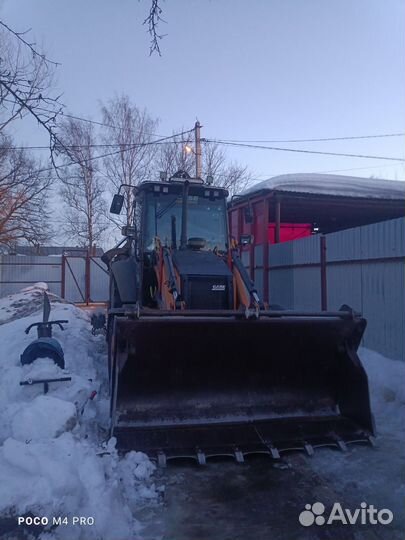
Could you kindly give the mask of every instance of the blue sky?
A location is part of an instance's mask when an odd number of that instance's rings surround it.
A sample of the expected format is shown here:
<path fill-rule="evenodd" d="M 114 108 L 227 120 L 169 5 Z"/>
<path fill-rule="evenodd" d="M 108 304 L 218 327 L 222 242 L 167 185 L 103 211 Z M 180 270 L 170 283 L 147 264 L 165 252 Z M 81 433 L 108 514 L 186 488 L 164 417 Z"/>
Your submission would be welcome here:
<path fill-rule="evenodd" d="M 148 12 L 150 0 L 3 0 L 0 6 L 0 16 L 17 31 L 32 28 L 36 41 L 42 44 L 49 57 L 62 63 L 58 70 L 58 87 L 69 110 L 74 114 L 100 120 L 99 103 L 117 94 L 127 93 L 135 103 L 160 119 L 159 133 L 165 135 L 180 127 L 191 128 L 197 117 L 203 125 L 202 137 L 242 140 L 268 140 L 348 136 L 405 132 L 405 2 L 398 0 L 162 0 L 163 18 L 168 22 L 159 29 L 167 35 L 161 42 L 162 56 L 149 56 L 149 37 L 142 23 Z M 393 162 L 339 157 L 331 157 L 239 148 L 228 150 L 230 158 L 248 165 L 257 179 L 290 172 L 342 171 L 343 174 L 405 179 L 405 166 Z M 316 142 L 274 144 L 283 147 L 400 157 L 405 158 L 405 137 L 353 141 Z M 18 138 L 28 144 L 44 143 L 46 139 L 38 127 L 25 124 L 14 128 Z"/>

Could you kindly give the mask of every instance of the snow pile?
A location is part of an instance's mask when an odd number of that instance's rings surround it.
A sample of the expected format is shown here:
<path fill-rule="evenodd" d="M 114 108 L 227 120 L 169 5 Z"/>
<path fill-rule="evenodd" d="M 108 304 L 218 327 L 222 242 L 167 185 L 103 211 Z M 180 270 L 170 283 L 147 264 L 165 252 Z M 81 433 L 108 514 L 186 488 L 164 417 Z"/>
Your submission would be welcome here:
<path fill-rule="evenodd" d="M 26 292 L 35 292 L 38 290 L 42 292 L 48 291 L 49 289 L 48 285 L 44 282 L 36 282 L 36 283 L 30 286 L 21 289 L 21 292 L 25 293 Z"/>
<path fill-rule="evenodd" d="M 8 438 L 0 450 L 0 477 L 7 490 L 0 490 L 0 509 L 13 509 L 13 513 L 20 515 L 30 511 L 35 515 L 47 516 L 51 523 L 54 516 L 81 516 L 94 518 L 95 525 L 86 527 L 85 531 L 78 527 L 60 526 L 53 534 L 53 538 L 71 540 L 82 538 L 126 539 L 131 538 L 139 531 L 139 526 L 132 518 L 131 507 L 142 499 L 154 499 L 157 495 L 150 478 L 155 468 L 144 454 L 131 452 L 123 459 L 119 460 L 116 452 L 109 452 L 102 456 L 97 456 L 93 445 L 76 439 L 71 433 L 65 433 L 55 439 L 27 444 Z"/>
<path fill-rule="evenodd" d="M 42 307 L 43 303 L 43 294 L 46 290 L 51 302 L 57 302 L 64 303 L 65 301 L 48 291 L 47 283 L 39 282 L 31 286 L 24 288 L 18 293 L 9 295 L 0 299 L 0 325 L 11 320 L 27 316 L 34 313 Z M 40 315 L 37 320 L 41 318 Z"/>
<path fill-rule="evenodd" d="M 109 403 L 107 397 L 107 366 L 105 338 L 101 336 L 92 336 L 88 313 L 49 295 L 52 303 L 51 319 L 68 319 L 64 332 L 54 326 L 54 336 L 64 348 L 66 369 L 62 370 L 51 360 L 46 358 L 38 359 L 31 365 L 20 365 L 20 353 L 37 336 L 23 332 L 27 326 L 41 319 L 44 284 L 40 284 L 0 300 L 0 314 L 3 307 L 3 320 L 0 326 L 0 459 L 0 516 L 19 516 L 31 511 L 32 515 L 49 517 L 51 525 L 53 516 L 68 516 L 69 525 L 59 525 L 43 531 L 40 537 L 44 540 L 115 539 L 139 538 L 140 525 L 134 517 L 134 511 L 159 498 L 153 480 L 154 466 L 144 454 L 134 451 L 120 458 L 115 449 L 115 439 L 106 443 Z M 21 386 L 20 381 L 71 376 L 71 381 L 50 383 L 48 393 L 44 396 L 42 384 Z M 71 525 L 71 516 L 94 517 L 94 526 Z M 22 312 L 30 316 L 17 318 Z"/>
<path fill-rule="evenodd" d="M 49 359 L 38 359 L 31 365 L 21 365 L 20 356 L 26 346 L 36 338 L 35 328 L 27 335 L 24 331 L 29 325 L 42 319 L 43 287 L 33 287 L 28 291 L 1 299 L 0 303 L 10 317 L 0 325 L 0 341 L 2 345 L 0 353 L 0 444 L 6 438 L 12 436 L 17 422 L 12 420 L 17 413 L 21 420 L 27 419 L 19 430 L 31 430 L 27 417 L 28 412 L 23 413 L 23 409 L 29 409 L 33 404 L 33 398 L 43 395 L 43 385 L 20 386 L 20 382 L 31 379 L 56 378 L 69 376 L 73 379 L 69 382 L 51 383 L 48 396 L 73 403 L 78 411 L 81 408 L 92 391 L 98 392 L 100 397 L 97 403 L 105 414 L 105 404 L 100 381 L 106 381 L 105 342 L 91 335 L 88 314 L 68 303 L 54 303 L 54 298 L 50 296 L 52 304 L 51 319 L 65 319 L 69 321 L 65 326 L 65 331 L 61 331 L 58 327 L 54 327 L 53 332 L 54 336 L 60 343 L 65 352 L 66 370 L 62 370 Z M 21 318 L 16 318 L 21 312 L 37 314 Z M 39 430 L 39 419 L 38 415 L 37 427 Z M 41 401 L 44 407 L 47 401 Z M 47 414 L 44 409 L 45 419 Z"/>
<path fill-rule="evenodd" d="M 314 458 L 310 463 L 318 474 L 333 485 L 337 491 L 346 496 L 355 488 L 358 495 L 353 504 L 357 506 L 360 500 L 381 508 L 389 508 L 394 514 L 395 524 L 401 536 L 391 534 L 391 538 L 402 538 L 405 522 L 405 363 L 387 358 L 376 352 L 361 348 L 358 353 L 368 376 L 372 411 L 375 418 L 377 433 L 376 448 L 352 445 L 347 453 L 331 450 L 324 452 L 316 452 Z"/>
<path fill-rule="evenodd" d="M 42 395 L 37 397 L 30 403 L 25 403 L 14 415 L 12 421 L 12 436 L 16 439 L 20 441 L 48 439 L 56 437 L 64 432 L 73 429 L 76 424 L 76 420 L 77 412 L 74 404 L 48 395 Z"/>
<path fill-rule="evenodd" d="M 267 180 L 257 183 L 240 194 L 242 196 L 263 190 L 271 190 L 302 193 L 320 194 L 337 196 L 354 197 L 372 198 L 396 200 L 404 200 L 405 196 L 405 182 L 401 181 L 362 178 L 329 174 L 305 173 L 299 173 L 295 174 L 287 174 L 273 177 Z"/>
<path fill-rule="evenodd" d="M 390 435 L 405 440 L 405 362 L 387 359 L 378 353 L 363 348 L 359 350 L 359 355 L 361 359 L 368 376 L 370 388 L 371 402 L 371 407 L 376 419 L 377 429 L 381 436 Z"/>

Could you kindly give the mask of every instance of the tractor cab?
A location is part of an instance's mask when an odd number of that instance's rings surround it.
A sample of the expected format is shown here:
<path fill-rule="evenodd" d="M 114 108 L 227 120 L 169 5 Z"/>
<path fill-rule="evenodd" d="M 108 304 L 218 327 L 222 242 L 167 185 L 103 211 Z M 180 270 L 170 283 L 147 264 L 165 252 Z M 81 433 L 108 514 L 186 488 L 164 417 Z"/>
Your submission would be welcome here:
<path fill-rule="evenodd" d="M 182 292 L 178 302 L 186 302 L 188 307 L 201 309 L 216 308 L 230 309 L 232 300 L 232 274 L 226 263 L 226 255 L 228 248 L 228 230 L 226 200 L 228 193 L 225 189 L 209 186 L 198 179 L 193 179 L 180 172 L 167 182 L 144 182 L 138 187 L 135 204 L 140 207 L 139 228 L 142 232 L 139 239 L 139 251 L 142 262 L 142 289 L 143 305 L 154 307 L 161 299 L 162 289 L 159 285 L 159 262 L 164 265 L 164 259 L 171 259 L 166 266 L 168 275 Z"/>
<path fill-rule="evenodd" d="M 155 250 L 157 242 L 174 250 L 183 249 L 226 252 L 228 245 L 227 212 L 226 205 L 227 191 L 223 189 L 205 185 L 199 180 L 173 177 L 169 182 L 145 182 L 138 187 L 137 194 L 137 203 L 141 208 L 142 236 L 140 240 L 140 247 L 142 252 L 150 252 Z"/>
<path fill-rule="evenodd" d="M 116 282 L 126 283 L 124 294 L 120 294 L 121 300 L 114 304 L 137 303 L 143 307 L 156 308 L 164 304 L 175 307 L 192 307 L 198 309 L 219 308 L 232 309 L 233 288 L 231 271 L 227 263 L 227 256 L 229 244 L 226 200 L 229 194 L 226 189 L 206 184 L 201 179 L 191 178 L 185 171 L 179 171 L 167 181 L 145 181 L 135 188 L 134 211 L 134 224 L 122 228 L 122 232 L 127 240 L 121 255 L 116 248 L 105 254 L 105 258 L 116 257 L 112 272 L 116 274 Z M 120 213 L 125 197 L 119 193 L 114 196 L 110 211 L 114 213 Z M 170 283 L 170 299 L 164 299 L 163 274 Z M 129 282 L 131 282 L 131 294 L 126 294 Z M 117 264 L 117 257 L 123 259 Z M 129 301 L 123 301 L 124 296 Z"/>

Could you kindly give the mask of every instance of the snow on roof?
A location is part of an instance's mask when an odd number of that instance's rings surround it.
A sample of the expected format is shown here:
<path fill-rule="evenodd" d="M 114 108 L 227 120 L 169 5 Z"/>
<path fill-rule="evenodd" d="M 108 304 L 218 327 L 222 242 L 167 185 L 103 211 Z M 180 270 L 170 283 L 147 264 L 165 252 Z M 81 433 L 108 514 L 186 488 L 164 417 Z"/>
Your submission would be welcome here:
<path fill-rule="evenodd" d="M 382 199 L 405 200 L 405 181 L 386 180 L 374 178 L 364 178 L 327 174 L 305 173 L 299 173 L 297 174 L 287 174 L 273 177 L 269 179 L 256 184 L 245 190 L 239 195 L 243 196 L 255 193 L 263 190 L 328 195 L 346 197 L 375 198 Z"/>

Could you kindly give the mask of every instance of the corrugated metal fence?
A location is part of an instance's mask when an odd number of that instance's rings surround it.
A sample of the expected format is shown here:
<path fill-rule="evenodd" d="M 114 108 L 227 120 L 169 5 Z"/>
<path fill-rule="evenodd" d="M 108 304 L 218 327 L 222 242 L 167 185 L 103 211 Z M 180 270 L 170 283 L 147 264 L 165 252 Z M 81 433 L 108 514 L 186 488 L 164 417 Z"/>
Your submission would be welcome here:
<path fill-rule="evenodd" d="M 45 282 L 48 284 L 50 291 L 60 296 L 61 292 L 62 256 L 26 256 L 2 255 L 0 258 L 0 296 L 2 297 L 19 291 L 23 288 L 31 285 L 36 282 Z"/>
<path fill-rule="evenodd" d="M 364 315 L 368 322 L 363 345 L 392 358 L 405 360 L 405 219 L 402 218 L 325 235 L 326 259 L 326 301 L 329 310 L 336 310 L 343 304 L 347 304 Z M 321 236 L 316 235 L 308 238 L 270 246 L 269 253 L 269 287 L 271 304 L 279 304 L 286 308 L 302 310 L 321 310 Z"/>
<path fill-rule="evenodd" d="M 104 265 L 99 257 L 73 256 L 28 256 L 2 255 L 0 259 L 0 297 L 17 292 L 23 288 L 38 282 L 47 282 L 50 291 L 62 297 L 71 302 L 79 303 L 88 302 L 104 302 L 108 300 L 109 279 Z"/>

